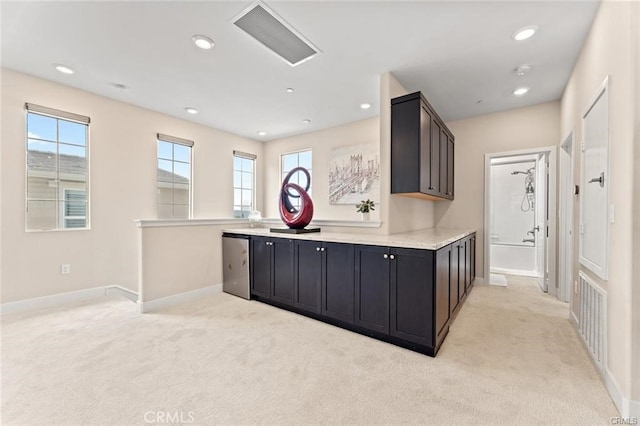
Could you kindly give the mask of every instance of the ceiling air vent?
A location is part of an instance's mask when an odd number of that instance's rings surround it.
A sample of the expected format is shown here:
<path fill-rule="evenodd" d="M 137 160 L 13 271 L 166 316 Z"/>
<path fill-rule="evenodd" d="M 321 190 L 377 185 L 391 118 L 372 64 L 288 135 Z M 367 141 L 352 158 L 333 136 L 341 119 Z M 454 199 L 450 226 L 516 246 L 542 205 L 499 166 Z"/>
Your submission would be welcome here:
<path fill-rule="evenodd" d="M 233 23 L 252 37 L 275 53 L 290 65 L 295 66 L 311 58 L 320 52 L 315 46 L 303 37 L 288 24 L 262 3 L 259 3 L 252 6 L 241 13 L 239 17 L 235 19 Z"/>

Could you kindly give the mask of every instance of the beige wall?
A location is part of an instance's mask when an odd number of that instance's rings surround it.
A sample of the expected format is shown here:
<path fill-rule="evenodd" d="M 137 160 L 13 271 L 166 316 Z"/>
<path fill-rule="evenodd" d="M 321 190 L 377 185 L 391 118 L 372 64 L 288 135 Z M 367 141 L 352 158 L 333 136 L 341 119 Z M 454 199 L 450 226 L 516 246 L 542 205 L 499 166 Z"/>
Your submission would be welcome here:
<path fill-rule="evenodd" d="M 383 223 L 382 227 L 383 233 L 391 234 L 433 227 L 435 225 L 434 218 L 434 206 L 437 202 L 390 194 L 391 188 L 391 99 L 409 93 L 395 78 L 391 73 L 386 73 L 381 76 L 380 87 L 380 142 L 382 175 L 381 190 L 383 195 L 381 212 Z"/>
<path fill-rule="evenodd" d="M 635 109 L 634 154 L 634 165 L 640 165 L 640 2 L 635 2 L 632 6 L 632 53 L 634 60 L 631 76 L 635 76 L 635 100 L 633 101 Z M 640 167 L 634 167 L 633 202 L 633 242 L 633 275 L 636 285 L 632 288 L 633 296 L 632 306 L 640 307 L 640 286 L 637 282 L 640 277 L 640 181 Z M 632 390 L 631 399 L 635 401 L 640 405 L 640 309 L 635 308 L 632 312 L 633 317 L 632 354 L 632 377 L 636 379 L 632 381 Z M 634 415 L 640 416 L 640 408 Z"/>
<path fill-rule="evenodd" d="M 609 154 L 610 170 L 610 204 L 615 205 L 615 223 L 610 224 L 609 259 L 609 278 L 606 282 L 585 271 L 606 289 L 608 301 L 607 313 L 608 329 L 608 357 L 606 367 L 619 386 L 624 398 L 630 398 L 632 378 L 632 290 L 634 280 L 637 288 L 639 275 L 633 280 L 633 253 L 640 241 L 633 239 L 634 195 L 634 130 L 635 110 L 638 102 L 634 88 L 638 78 L 638 70 L 634 68 L 638 57 L 637 28 L 640 23 L 635 2 L 621 2 L 605 1 L 601 5 L 591 30 L 563 95 L 561 115 L 561 133 L 563 138 L 574 130 L 575 141 L 579 142 L 582 138 L 581 118 L 605 78 L 609 75 L 609 126 L 610 148 Z M 580 182 L 580 150 L 575 157 L 575 183 Z M 577 295 L 573 296 L 572 310 L 577 313 Z M 579 205 L 577 201 L 575 224 L 579 223 Z M 574 232 L 576 239 L 574 247 L 578 247 L 578 232 Z M 578 269 L 576 252 L 576 270 Z"/>
<path fill-rule="evenodd" d="M 227 225 L 202 225 L 192 226 L 151 227 L 139 229 L 140 246 L 139 259 L 142 276 L 139 288 L 139 301 L 146 302 L 222 283 L 222 242 L 221 237 L 222 229 L 231 227 Z M 167 243 L 173 244 L 178 250 L 166 250 Z"/>
<path fill-rule="evenodd" d="M 484 269 L 484 181 L 484 170 L 485 154 L 545 147 L 557 145 L 560 139 L 559 120 L 560 107 L 559 102 L 552 102 L 446 123 L 455 137 L 455 199 L 451 201 L 440 201 L 435 203 L 435 226 L 472 228 L 477 230 L 477 253 L 476 258 L 477 276 L 487 278 Z"/>
<path fill-rule="evenodd" d="M 335 147 L 363 144 L 372 144 L 377 147 L 379 143 L 379 123 L 378 116 L 344 125 L 288 138 L 271 141 L 265 144 L 264 153 L 264 161 L 268 166 L 265 170 L 265 185 L 264 189 L 265 209 L 262 215 L 271 218 L 279 218 L 278 206 L 279 192 L 282 179 L 280 172 L 280 154 L 308 149 L 312 149 L 312 198 L 314 205 L 314 218 L 325 220 L 360 220 L 361 216 L 356 210 L 355 205 L 329 205 L 329 162 L 332 151 Z M 380 210 L 377 206 L 375 211 L 371 215 L 371 220 L 380 220 Z M 374 200 L 379 202 L 379 196 Z"/>
<path fill-rule="evenodd" d="M 313 153 L 313 185 L 314 219 L 358 220 L 360 216 L 353 205 L 330 205 L 328 201 L 328 184 L 329 162 L 334 147 L 368 143 L 375 144 L 380 153 L 380 196 L 370 220 L 378 220 L 382 222 L 380 229 L 358 228 L 355 232 L 366 233 L 381 233 L 385 234 L 402 232 L 434 226 L 433 215 L 433 202 L 395 195 L 390 195 L 390 126 L 391 114 L 390 99 L 408 93 L 389 72 L 380 77 L 380 116 L 320 131 L 269 142 L 265 147 L 265 163 L 271 165 L 278 165 L 282 153 L 311 149 Z M 278 195 L 281 179 L 279 168 L 272 166 L 265 171 L 265 198 L 266 216 L 273 218 L 278 218 Z M 323 227 L 326 231 L 331 228 Z"/>
<path fill-rule="evenodd" d="M 246 139 L 224 132 L 9 70 L 2 70 L 2 98 L 1 187 L 2 303 L 108 285 L 120 285 L 137 292 L 138 270 L 138 232 L 134 220 L 156 218 L 156 136 L 158 132 L 194 140 L 193 161 L 194 218 L 230 218 L 232 214 L 232 151 L 236 149 L 258 155 L 258 183 L 261 181 L 263 143 Z M 90 117 L 90 198 L 91 230 L 25 232 L 25 118 L 24 105 L 25 101 Z M 71 265 L 71 275 L 60 275 L 59 268 L 63 262 Z M 222 262 L 212 258 L 211 263 L 218 265 Z"/>

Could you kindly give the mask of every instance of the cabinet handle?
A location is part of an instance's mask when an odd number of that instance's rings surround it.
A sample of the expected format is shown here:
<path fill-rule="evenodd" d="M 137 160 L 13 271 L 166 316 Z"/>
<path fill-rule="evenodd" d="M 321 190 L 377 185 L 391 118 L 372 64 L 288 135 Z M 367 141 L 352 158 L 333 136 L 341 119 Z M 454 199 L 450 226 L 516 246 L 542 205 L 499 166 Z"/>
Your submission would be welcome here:
<path fill-rule="evenodd" d="M 431 190 L 435 190 L 435 187 L 431 187 L 431 186 L 427 189 Z"/>
<path fill-rule="evenodd" d="M 325 250 L 324 246 L 323 248 L 320 249 L 321 252 L 324 252 Z"/>
<path fill-rule="evenodd" d="M 393 259 L 391 260 L 395 259 L 395 255 L 391 254 L 393 255 L 390 255 L 390 259 Z"/>
<path fill-rule="evenodd" d="M 318 251 L 320 251 L 320 247 L 316 247 L 316 251 L 320 252 Z"/>
<path fill-rule="evenodd" d="M 386 255 L 385 253 L 383 256 L 384 259 L 387 259 L 388 257 L 387 253 Z"/>

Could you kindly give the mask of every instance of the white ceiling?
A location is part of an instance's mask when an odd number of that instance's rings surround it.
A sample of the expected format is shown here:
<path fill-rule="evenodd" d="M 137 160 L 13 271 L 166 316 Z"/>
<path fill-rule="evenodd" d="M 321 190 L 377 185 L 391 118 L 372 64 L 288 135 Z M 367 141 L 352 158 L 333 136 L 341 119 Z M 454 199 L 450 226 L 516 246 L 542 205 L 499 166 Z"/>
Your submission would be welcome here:
<path fill-rule="evenodd" d="M 379 114 L 379 75 L 390 70 L 409 91 L 421 90 L 446 121 L 559 99 L 597 10 L 599 1 L 473 1 L 355 1 L 351 2 L 267 1 L 267 5 L 323 52 L 312 59 L 293 68 L 233 25 L 231 20 L 252 3 L 247 1 L 219 2 L 160 1 L 150 2 L 1 2 L 2 66 L 254 139 L 270 140 L 343 124 Z M 541 29 L 529 40 L 516 42 L 510 37 L 515 30 L 534 23 Z M 190 40 L 197 33 L 214 39 L 216 47 L 208 52 L 195 47 Z M 63 75 L 52 68 L 54 63 L 62 63 L 76 69 L 74 76 Z M 519 77 L 512 70 L 522 62 L 533 65 L 530 74 Z M 532 88 L 523 98 L 511 95 L 515 88 L 522 85 Z M 201 112 L 193 117 L 183 110 L 190 105 Z M 358 108 L 363 101 L 374 104 L 368 111 Z M 114 82 L 128 86 L 125 91 L 114 88 Z M 268 132 L 266 137 L 257 136 L 259 129 Z M 289 87 L 296 89 L 291 95 L 284 91 Z"/>

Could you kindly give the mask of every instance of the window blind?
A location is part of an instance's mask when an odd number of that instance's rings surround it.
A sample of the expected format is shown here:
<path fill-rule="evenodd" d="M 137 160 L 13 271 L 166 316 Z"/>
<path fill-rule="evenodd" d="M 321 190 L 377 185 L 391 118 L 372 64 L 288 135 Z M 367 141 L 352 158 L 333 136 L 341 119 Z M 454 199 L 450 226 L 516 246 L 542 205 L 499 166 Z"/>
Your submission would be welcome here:
<path fill-rule="evenodd" d="M 157 135 L 157 139 L 162 141 L 174 143 L 190 147 L 193 147 L 194 143 L 193 141 L 186 139 L 168 135 L 159 133 Z"/>
<path fill-rule="evenodd" d="M 80 115 L 55 109 L 34 104 L 30 103 L 25 103 L 25 107 L 27 111 L 41 114 L 64 119 L 76 122 L 83 124 L 90 124 L 90 117 Z"/>

